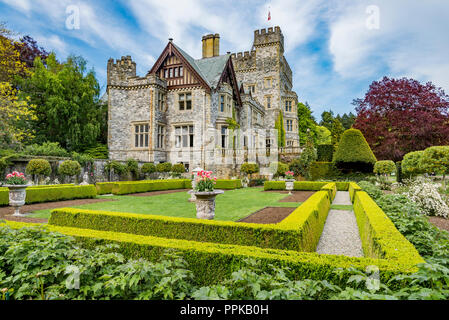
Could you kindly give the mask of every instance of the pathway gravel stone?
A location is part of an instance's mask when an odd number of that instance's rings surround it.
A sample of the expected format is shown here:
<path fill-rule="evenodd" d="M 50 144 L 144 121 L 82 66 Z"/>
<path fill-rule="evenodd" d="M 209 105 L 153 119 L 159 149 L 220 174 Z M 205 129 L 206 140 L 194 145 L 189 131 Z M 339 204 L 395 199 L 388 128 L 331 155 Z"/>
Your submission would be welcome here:
<path fill-rule="evenodd" d="M 363 257 L 363 251 L 357 224 L 353 211 L 334 210 L 330 210 L 319 242 L 317 248 L 316 252 L 322 254 L 344 255 L 350 257 Z M 349 192 L 338 191 L 336 196 L 332 204 L 337 205 L 352 205 L 349 195 Z"/>

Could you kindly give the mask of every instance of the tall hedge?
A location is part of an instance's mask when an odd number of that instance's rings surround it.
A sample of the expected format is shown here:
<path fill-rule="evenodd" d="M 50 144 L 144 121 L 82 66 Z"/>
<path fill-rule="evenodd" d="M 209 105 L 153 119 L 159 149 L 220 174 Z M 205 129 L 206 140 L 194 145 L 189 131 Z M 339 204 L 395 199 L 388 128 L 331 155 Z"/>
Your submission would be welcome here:
<path fill-rule="evenodd" d="M 317 161 L 320 162 L 332 162 L 334 150 L 334 145 L 330 144 L 326 144 L 324 145 L 318 145 L 317 148 Z"/>
<path fill-rule="evenodd" d="M 333 160 L 337 168 L 347 171 L 372 172 L 375 164 L 377 160 L 369 145 L 360 130 L 356 129 L 349 129 L 344 132 L 337 149 L 334 155 Z"/>

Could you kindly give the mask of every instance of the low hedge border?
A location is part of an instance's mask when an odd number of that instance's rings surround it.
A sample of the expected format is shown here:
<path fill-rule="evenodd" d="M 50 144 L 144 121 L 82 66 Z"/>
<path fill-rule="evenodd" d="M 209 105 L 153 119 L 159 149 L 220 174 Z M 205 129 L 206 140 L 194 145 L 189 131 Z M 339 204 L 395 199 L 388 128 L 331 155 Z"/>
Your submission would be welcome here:
<path fill-rule="evenodd" d="M 72 186 L 54 187 L 50 187 L 28 188 L 26 194 L 26 202 L 27 204 L 47 202 L 66 200 L 95 198 L 97 194 L 96 189 L 94 185 L 87 185 L 83 186 Z"/>
<path fill-rule="evenodd" d="M 222 179 L 218 179 L 216 182 L 215 188 L 217 189 L 232 190 L 242 188 L 242 183 L 240 179 L 228 180 Z"/>
<path fill-rule="evenodd" d="M 335 183 L 338 191 L 348 191 L 349 187 L 349 182 L 345 182 L 323 181 L 294 181 L 294 190 L 299 191 L 314 191 L 319 190 L 323 187 L 330 183 Z M 286 190 L 285 181 L 265 181 L 264 186 L 264 191 L 273 190 Z"/>
<path fill-rule="evenodd" d="M 98 195 L 111 194 L 112 194 L 112 191 L 113 187 L 116 182 L 101 182 L 95 184 L 97 192 Z"/>
<path fill-rule="evenodd" d="M 241 246 L 225 244 L 207 243 L 176 239 L 171 239 L 112 232 L 47 225 L 48 230 L 76 238 L 84 247 L 93 248 L 99 245 L 114 243 L 119 245 L 119 248 L 113 250 L 123 254 L 128 258 L 143 258 L 153 261 L 159 258 L 165 250 L 170 249 L 177 250 L 189 265 L 189 269 L 194 273 L 197 284 L 208 285 L 217 284 L 230 277 L 232 273 L 241 269 L 246 259 L 251 258 L 261 261 L 262 269 L 268 272 L 272 271 L 272 266 L 288 267 L 287 275 L 296 280 L 304 279 L 325 280 L 343 284 L 347 282 L 347 276 L 342 277 L 334 272 L 336 268 L 345 268 L 354 267 L 364 272 L 368 266 L 377 266 L 380 271 L 380 278 L 383 283 L 387 282 L 391 277 L 400 273 L 410 273 L 416 271 L 414 266 L 394 263 L 384 259 L 360 258 L 355 258 L 338 255 L 327 255 L 314 253 L 260 248 L 248 246 Z M 7 225 L 17 229 L 30 226 L 30 224 L 9 221 L 5 224 L 0 224 L 0 227 Z M 403 287 L 404 283 L 397 283 L 397 287 Z"/>
<path fill-rule="evenodd" d="M 96 189 L 94 185 L 78 186 L 71 184 L 65 185 L 59 185 L 39 186 L 35 186 L 27 188 L 25 203 L 28 204 L 48 202 L 66 200 L 78 199 L 95 198 L 97 194 Z M 9 188 L 0 188 L 0 206 L 9 206 Z"/>
<path fill-rule="evenodd" d="M 171 180 L 150 180 L 136 181 L 118 182 L 113 184 L 112 189 L 112 193 L 116 195 L 121 195 L 139 193 L 154 191 L 158 191 L 180 189 L 186 189 L 191 188 L 191 180 L 185 179 L 173 179 Z"/>
<path fill-rule="evenodd" d="M 425 262 L 419 254 L 415 247 L 397 230 L 393 223 L 382 210 L 366 192 L 358 191 L 354 197 L 354 212 L 356 217 L 363 248 L 365 256 L 376 258 L 384 258 L 399 264 L 410 265 L 414 265 Z"/>
<path fill-rule="evenodd" d="M 205 220 L 162 216 L 87 210 L 72 208 L 55 209 L 51 213 L 49 224 L 58 226 L 73 227 L 151 236 L 207 242 L 252 246 L 257 246 L 263 248 L 272 248 L 302 251 L 315 251 L 317 240 L 319 240 L 330 205 L 328 192 L 324 191 L 316 194 L 307 200 L 290 215 L 301 217 L 301 219 L 291 219 L 276 225 L 272 224 L 267 225 Z M 313 234 L 310 241 L 309 231 Z"/>
<path fill-rule="evenodd" d="M 349 189 L 348 189 L 351 201 L 354 203 L 355 197 L 355 193 L 363 190 L 362 189 L 362 188 L 355 183 L 354 182 L 350 182 L 349 185 Z"/>

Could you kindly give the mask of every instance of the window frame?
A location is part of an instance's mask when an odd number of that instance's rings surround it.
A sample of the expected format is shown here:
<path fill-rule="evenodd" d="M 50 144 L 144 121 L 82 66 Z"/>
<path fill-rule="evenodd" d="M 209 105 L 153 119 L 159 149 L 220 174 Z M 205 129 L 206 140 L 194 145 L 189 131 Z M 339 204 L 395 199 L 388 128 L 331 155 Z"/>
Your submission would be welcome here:
<path fill-rule="evenodd" d="M 137 123 L 132 123 L 132 136 L 134 149 L 145 149 L 149 148 L 150 142 L 150 130 L 151 130 L 149 122 L 135 122 Z"/>

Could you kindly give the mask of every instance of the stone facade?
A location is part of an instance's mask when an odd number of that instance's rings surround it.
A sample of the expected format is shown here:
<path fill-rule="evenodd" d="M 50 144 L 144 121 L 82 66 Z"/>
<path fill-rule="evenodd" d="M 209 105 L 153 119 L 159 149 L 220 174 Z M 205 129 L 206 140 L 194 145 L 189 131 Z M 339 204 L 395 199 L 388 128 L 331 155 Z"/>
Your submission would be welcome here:
<path fill-rule="evenodd" d="M 191 170 L 197 167 L 215 171 L 219 177 L 228 177 L 236 174 L 241 163 L 245 161 L 258 162 L 263 168 L 277 159 L 277 135 L 273 125 L 282 109 L 286 128 L 288 119 L 292 121 L 292 132 L 287 131 L 286 139 L 292 147 L 299 147 L 296 112 L 297 96 L 292 90 L 291 71 L 283 55 L 283 35 L 278 27 L 274 30 L 256 30 L 252 53 L 219 55 L 219 35 L 203 36 L 203 59 L 194 60 L 170 41 L 155 65 L 145 77 L 137 77 L 136 66 L 129 55 L 115 61 L 111 58 L 108 62 L 108 77 L 107 96 L 109 108 L 108 123 L 108 141 L 110 158 L 123 161 L 130 158 L 145 162 L 162 162 L 183 163 Z M 284 104 L 290 98 L 292 111 L 285 113 Z M 229 128 L 231 118 L 239 125 L 238 129 Z M 181 108 L 186 98 L 190 101 L 190 108 Z M 267 152 L 267 137 L 273 141 L 268 146 L 275 152 Z M 209 42 L 214 46 L 210 51 Z"/>

